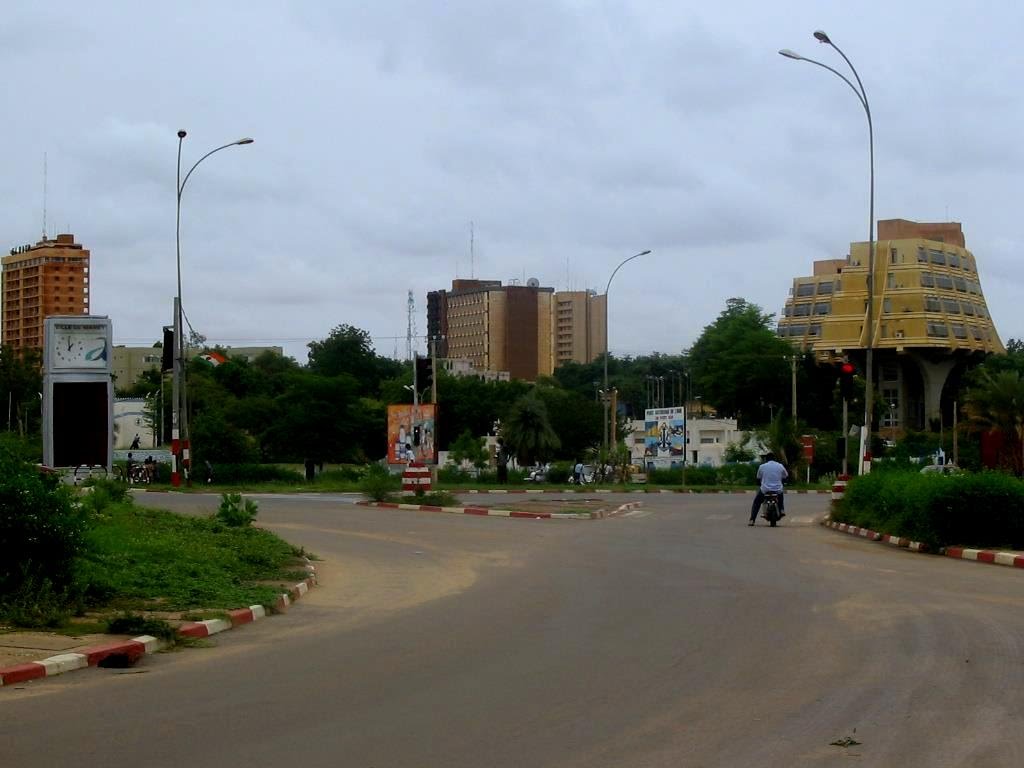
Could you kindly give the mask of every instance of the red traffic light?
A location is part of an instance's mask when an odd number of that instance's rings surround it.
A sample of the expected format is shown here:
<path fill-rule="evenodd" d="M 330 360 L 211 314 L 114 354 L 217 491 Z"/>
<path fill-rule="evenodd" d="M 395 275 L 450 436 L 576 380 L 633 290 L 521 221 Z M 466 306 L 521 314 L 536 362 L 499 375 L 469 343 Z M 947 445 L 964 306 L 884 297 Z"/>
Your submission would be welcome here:
<path fill-rule="evenodd" d="M 849 362 L 844 362 L 840 368 L 842 374 L 847 375 L 853 375 L 856 370 L 855 366 Z"/>

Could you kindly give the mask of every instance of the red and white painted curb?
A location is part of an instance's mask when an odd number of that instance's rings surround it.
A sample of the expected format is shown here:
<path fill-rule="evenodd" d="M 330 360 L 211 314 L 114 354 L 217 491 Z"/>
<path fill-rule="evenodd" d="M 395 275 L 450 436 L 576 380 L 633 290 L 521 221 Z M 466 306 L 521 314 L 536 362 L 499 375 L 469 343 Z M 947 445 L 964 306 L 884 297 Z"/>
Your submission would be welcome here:
<path fill-rule="evenodd" d="M 940 549 L 938 554 L 953 558 L 1019 568 L 1024 568 L 1024 555 L 1016 552 L 1008 552 L 958 547 L 946 547 Z M 919 552 L 931 552 L 926 544 L 910 540 L 906 538 L 877 533 L 870 530 L 828 520 L 823 520 L 822 524 L 830 528 L 853 535 L 858 535 L 893 546 Z"/>
<path fill-rule="evenodd" d="M 1008 552 L 984 550 L 955 547 L 946 547 L 942 552 L 945 556 L 960 559 L 1019 568 L 1024 568 L 1024 555 L 1014 552 Z"/>
<path fill-rule="evenodd" d="M 119 657 L 127 665 L 135 662 L 144 655 L 154 653 L 166 646 L 166 642 L 152 636 L 144 635 L 128 640 L 114 641 L 86 648 L 78 652 L 61 654 L 41 660 L 0 668 L 0 686 L 6 686 L 96 666 L 109 657 Z M 215 619 L 183 624 L 176 630 L 180 637 L 204 638 L 266 617 L 267 612 L 263 605 L 253 605 L 248 608 L 228 611 L 229 619 Z M 310 577 L 292 586 L 287 592 L 278 596 L 274 609 L 280 612 L 286 611 L 289 605 L 307 592 L 317 582 L 314 565 L 305 565 Z"/>
<path fill-rule="evenodd" d="M 431 505 L 421 505 L 385 502 L 359 501 L 359 505 L 379 508 L 398 509 L 414 511 L 439 512 L 453 514 L 461 514 L 479 516 L 489 516 L 524 519 L 553 519 L 584 520 L 599 519 L 612 516 L 639 506 L 643 502 L 630 502 L 620 505 L 612 511 L 598 510 L 592 512 L 568 513 L 534 512 L 493 509 L 484 507 L 467 506 L 461 507 L 446 507 Z"/>
<path fill-rule="evenodd" d="M 476 489 L 460 490 L 456 488 L 448 490 L 454 493 L 475 494 L 500 494 L 587 493 L 677 493 L 700 494 L 755 494 L 757 490 L 747 489 L 733 489 L 729 490 L 711 489 L 704 490 L 692 488 L 656 489 L 635 489 L 595 488 L 541 489 L 496 489 L 482 490 Z M 833 490 L 813 489 L 790 489 L 786 493 L 797 494 L 830 494 Z"/>

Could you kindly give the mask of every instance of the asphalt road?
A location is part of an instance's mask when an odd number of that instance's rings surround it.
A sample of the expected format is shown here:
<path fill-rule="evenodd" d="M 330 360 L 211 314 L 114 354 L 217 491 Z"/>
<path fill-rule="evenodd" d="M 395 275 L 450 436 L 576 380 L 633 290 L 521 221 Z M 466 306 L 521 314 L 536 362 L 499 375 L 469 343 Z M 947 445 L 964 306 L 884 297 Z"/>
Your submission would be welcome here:
<path fill-rule="evenodd" d="M 826 510 L 827 496 L 791 496 L 782 527 L 746 527 L 750 496 L 647 495 L 641 510 L 601 521 L 553 521 L 471 517 L 357 507 L 349 497 L 260 498 L 260 522 L 321 556 L 322 583 L 287 614 L 215 637 L 210 646 L 147 657 L 136 669 L 80 672 L 0 691 L 0 762 L 5 766 L 319 766 L 364 768 L 752 766 L 1019 766 L 1024 764 L 1024 574 L 1017 570 L 913 554 L 825 530 L 811 521 Z M 212 511 L 215 498 L 162 496 L 163 506 Z M 829 744 L 848 737 L 861 744 L 846 747 Z"/>

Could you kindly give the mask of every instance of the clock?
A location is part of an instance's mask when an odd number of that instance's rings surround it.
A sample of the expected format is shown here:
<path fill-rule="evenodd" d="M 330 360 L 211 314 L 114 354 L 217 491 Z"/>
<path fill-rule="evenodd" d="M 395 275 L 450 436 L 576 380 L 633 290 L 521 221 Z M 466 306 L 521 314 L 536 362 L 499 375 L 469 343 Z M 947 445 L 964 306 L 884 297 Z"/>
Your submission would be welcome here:
<path fill-rule="evenodd" d="M 49 360 L 49 369 L 54 371 L 61 370 L 83 370 L 110 371 L 111 353 L 108 321 L 96 323 L 95 319 L 91 322 L 80 323 L 68 322 L 55 322 L 47 328 Z"/>

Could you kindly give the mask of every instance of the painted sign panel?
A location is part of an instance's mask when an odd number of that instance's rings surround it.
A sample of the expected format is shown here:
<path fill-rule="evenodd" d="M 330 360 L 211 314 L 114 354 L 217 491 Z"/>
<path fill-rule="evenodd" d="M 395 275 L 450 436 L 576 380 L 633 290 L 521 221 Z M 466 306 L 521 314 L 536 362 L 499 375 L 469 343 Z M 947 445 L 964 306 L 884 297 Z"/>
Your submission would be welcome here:
<path fill-rule="evenodd" d="M 393 464 L 407 463 L 413 461 L 429 464 L 436 464 L 436 404 L 426 404 L 415 406 L 408 404 L 388 405 L 388 463 Z"/>
<path fill-rule="evenodd" d="M 682 465 L 685 457 L 686 445 L 685 428 L 686 424 L 683 408 L 679 407 L 651 409 L 645 410 L 645 451 L 644 460 L 647 467 L 666 468 Z"/>

